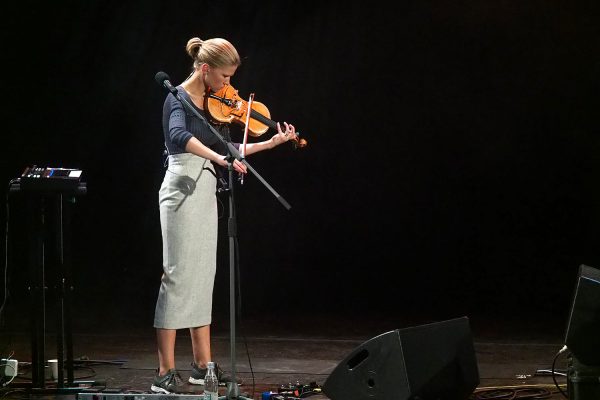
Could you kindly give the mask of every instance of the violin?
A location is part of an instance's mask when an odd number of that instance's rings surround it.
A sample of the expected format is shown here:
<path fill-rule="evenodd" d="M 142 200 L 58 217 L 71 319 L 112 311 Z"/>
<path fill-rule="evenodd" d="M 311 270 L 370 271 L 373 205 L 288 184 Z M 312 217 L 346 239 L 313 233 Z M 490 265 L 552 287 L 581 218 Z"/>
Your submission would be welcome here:
<path fill-rule="evenodd" d="M 240 97 L 237 90 L 232 85 L 226 85 L 217 92 L 213 92 L 209 89 L 204 101 L 204 106 L 215 123 L 228 124 L 233 122 L 245 127 L 248 120 L 248 134 L 255 137 L 261 136 L 270 128 L 277 129 L 277 123 L 270 119 L 270 113 L 267 107 L 262 103 L 253 100 L 251 106 L 250 118 L 247 118 L 248 102 Z M 307 145 L 307 141 L 299 137 L 300 133 L 296 131 L 296 135 L 292 139 L 295 148 L 302 148 Z"/>

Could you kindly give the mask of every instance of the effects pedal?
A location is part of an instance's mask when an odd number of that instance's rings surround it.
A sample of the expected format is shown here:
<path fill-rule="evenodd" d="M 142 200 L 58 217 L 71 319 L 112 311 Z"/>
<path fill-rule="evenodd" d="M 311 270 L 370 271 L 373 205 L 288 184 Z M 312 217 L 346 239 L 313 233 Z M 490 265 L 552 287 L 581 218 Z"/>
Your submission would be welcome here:
<path fill-rule="evenodd" d="M 83 171 L 78 169 L 37 167 L 38 166 L 26 167 L 20 178 L 20 184 L 22 189 L 26 191 L 40 191 L 57 192 L 66 191 L 64 192 L 75 191 L 78 189 Z"/>

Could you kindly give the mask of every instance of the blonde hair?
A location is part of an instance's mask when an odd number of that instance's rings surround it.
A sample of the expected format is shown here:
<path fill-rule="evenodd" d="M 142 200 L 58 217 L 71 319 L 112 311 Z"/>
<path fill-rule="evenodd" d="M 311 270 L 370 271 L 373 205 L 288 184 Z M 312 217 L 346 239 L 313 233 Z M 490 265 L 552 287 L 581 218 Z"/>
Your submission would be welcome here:
<path fill-rule="evenodd" d="M 197 37 L 195 37 L 187 41 L 186 50 L 187 52 L 193 60 L 193 65 L 196 69 L 205 63 L 212 67 L 216 68 L 241 65 L 241 61 L 237 51 L 233 45 L 227 40 L 220 38 L 213 38 L 204 41 Z"/>

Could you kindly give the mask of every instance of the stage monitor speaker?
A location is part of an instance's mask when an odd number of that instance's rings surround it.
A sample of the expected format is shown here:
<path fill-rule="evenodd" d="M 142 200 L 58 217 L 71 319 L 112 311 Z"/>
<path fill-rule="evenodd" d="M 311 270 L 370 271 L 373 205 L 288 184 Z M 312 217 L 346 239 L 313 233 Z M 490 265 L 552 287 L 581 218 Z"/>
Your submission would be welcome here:
<path fill-rule="evenodd" d="M 566 332 L 565 343 L 570 352 L 575 356 L 578 361 L 586 365 L 593 366 L 600 366 L 600 270 L 584 265 L 580 265 Z"/>
<path fill-rule="evenodd" d="M 375 337 L 361 344 L 336 366 L 323 385 L 323 391 L 331 400 L 465 400 L 473 393 L 479 383 L 479 373 L 468 318 L 462 317 L 445 321 L 391 331 Z"/>

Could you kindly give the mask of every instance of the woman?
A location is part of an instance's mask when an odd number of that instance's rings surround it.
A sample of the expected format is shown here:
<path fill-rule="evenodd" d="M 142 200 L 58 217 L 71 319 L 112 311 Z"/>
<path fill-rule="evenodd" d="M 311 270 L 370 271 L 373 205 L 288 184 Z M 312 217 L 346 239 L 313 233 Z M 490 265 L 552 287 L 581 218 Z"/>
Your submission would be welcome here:
<path fill-rule="evenodd" d="M 211 361 L 210 332 L 213 287 L 216 268 L 218 221 L 217 217 L 215 168 L 227 167 L 226 150 L 205 122 L 188 112 L 177 98 L 170 93 L 165 100 L 163 110 L 163 128 L 168 156 L 168 168 L 159 192 L 160 216 L 163 245 L 163 272 L 155 313 L 154 325 L 157 335 L 159 369 L 150 390 L 157 393 L 181 393 L 182 380 L 176 368 L 174 352 L 177 329 L 190 328 L 193 353 L 192 372 L 188 381 L 193 384 L 203 384 L 208 361 Z M 193 70 L 189 77 L 177 88 L 182 97 L 195 106 L 200 115 L 204 115 L 204 97 L 209 87 L 215 93 L 228 83 L 241 63 L 239 55 L 233 45 L 225 39 L 215 38 L 204 41 L 198 38 L 192 38 L 187 43 L 186 50 L 193 60 Z M 295 126 L 284 122 L 285 131 L 278 125 L 276 134 L 266 141 L 246 144 L 245 156 L 264 150 L 270 149 L 295 137 Z M 233 169 L 242 175 L 247 172 L 246 166 L 238 160 L 233 160 Z M 218 368 L 220 382 L 228 380 Z"/>

